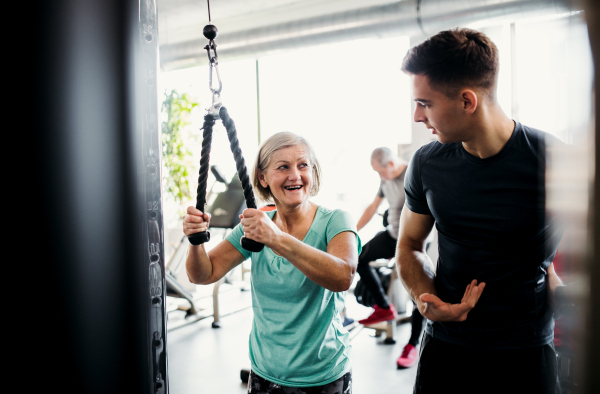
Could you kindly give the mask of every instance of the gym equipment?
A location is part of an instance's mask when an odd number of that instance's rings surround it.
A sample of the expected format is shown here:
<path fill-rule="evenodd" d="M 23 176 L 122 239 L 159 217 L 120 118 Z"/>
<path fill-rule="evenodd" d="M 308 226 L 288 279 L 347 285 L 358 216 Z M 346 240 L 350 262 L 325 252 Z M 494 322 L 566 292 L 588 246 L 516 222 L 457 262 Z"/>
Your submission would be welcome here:
<path fill-rule="evenodd" d="M 389 260 L 383 258 L 370 263 L 371 267 L 376 271 L 380 278 L 383 287 L 386 291 L 388 298 L 397 310 L 398 315 L 395 321 L 388 321 L 365 326 L 364 328 L 375 329 L 375 337 L 380 337 L 385 331 L 386 337 L 384 340 L 384 344 L 395 344 L 396 326 L 398 323 L 402 323 L 410 321 L 410 314 L 407 310 L 407 302 L 410 300 L 408 294 L 401 283 L 395 267 L 396 262 L 395 257 Z M 357 301 L 362 304 L 370 307 L 375 304 L 373 296 L 360 280 L 359 280 L 354 291 Z"/>
<path fill-rule="evenodd" d="M 163 235 L 164 225 L 162 211 L 162 196 L 160 131 L 156 120 L 160 118 L 160 111 L 158 107 L 156 83 L 158 51 L 157 21 L 157 11 L 154 3 L 146 0 L 139 0 L 139 30 L 142 53 L 145 63 L 143 92 L 140 96 L 139 109 L 139 126 L 142 131 L 142 150 L 144 154 L 145 184 L 143 189 L 146 221 L 143 230 L 146 251 L 145 255 L 148 283 L 146 293 L 148 298 L 147 309 L 149 316 L 147 327 L 149 336 L 146 345 L 151 351 L 148 361 L 152 366 L 152 385 L 155 393 L 168 393 L 166 319 L 167 315 L 165 302 L 166 294 L 165 284 L 166 276 L 164 268 L 164 240 Z"/>
<path fill-rule="evenodd" d="M 246 202 L 242 186 L 236 173 L 229 184 L 225 183 L 228 186 L 226 191 L 218 194 L 212 203 L 206 211 L 211 214 L 210 226 L 213 228 L 234 228 L 240 221 L 239 216 L 246 207 Z"/>
<path fill-rule="evenodd" d="M 220 328 L 219 296 L 220 285 L 229 281 L 227 276 L 214 284 L 213 293 L 213 309 L 212 313 L 207 312 L 203 313 L 204 309 L 197 306 L 197 298 L 182 286 L 176 279 L 179 271 L 186 259 L 185 235 L 183 237 L 166 265 L 166 274 L 167 296 L 186 299 L 189 303 L 189 307 L 181 306 L 177 309 L 186 311 L 186 323 L 179 325 L 172 325 L 170 329 L 179 327 L 213 316 L 212 328 Z M 224 229 L 223 237 L 240 222 L 239 216 L 245 207 L 245 199 L 239 178 L 236 173 L 230 182 L 225 181 L 225 177 L 219 170 L 217 166 L 210 166 L 211 171 L 215 177 L 215 181 L 207 195 L 207 202 L 214 196 L 213 190 L 216 183 L 224 183 L 227 190 L 217 194 L 213 202 L 205 211 L 211 214 L 211 227 Z M 245 273 L 251 271 L 242 266 L 242 281 Z"/>
<path fill-rule="evenodd" d="M 361 278 L 357 283 L 354 292 L 356 298 L 358 303 L 368 307 L 373 307 L 376 303 L 374 296 L 364 284 Z M 383 288 L 387 293 L 389 286 L 393 267 L 385 266 L 379 266 L 375 269 L 372 264 L 371 268 L 379 278 Z M 384 214 L 378 213 L 382 218 L 383 227 L 386 228 L 389 224 L 388 218 L 389 216 L 389 209 L 386 209 Z M 403 313 L 406 311 L 401 305 L 395 306 L 398 313 Z"/>
<path fill-rule="evenodd" d="M 39 210 L 40 220 L 51 228 L 41 237 L 35 237 L 31 250 L 36 272 L 52 290 L 48 307 L 36 308 L 36 323 L 19 330 L 18 339 L 28 344 L 35 335 L 44 338 L 44 343 L 31 345 L 56 356 L 36 371 L 36 378 L 27 381 L 28 391 L 42 392 L 55 382 L 57 389 L 64 393 L 96 393 L 105 392 L 169 394 L 166 321 L 161 180 L 161 126 L 157 84 L 158 66 L 158 20 L 155 0 L 84 2 L 77 0 L 59 0 L 32 6 L 36 45 L 33 78 L 35 82 L 35 112 L 32 137 L 26 142 L 32 153 L 27 160 L 36 170 L 25 176 L 36 189 L 32 196 L 45 207 Z M 39 305 L 39 292 L 31 292 L 31 305 Z"/>
<path fill-rule="evenodd" d="M 368 307 L 373 307 L 376 303 L 374 296 L 364 284 L 363 280 L 359 279 L 354 290 L 354 294 L 358 303 Z M 389 264 L 383 265 L 378 264 L 376 268 L 371 265 L 371 270 L 373 270 L 379 278 L 383 289 L 387 294 L 392 277 L 393 267 L 389 267 Z M 405 308 L 400 310 L 396 309 L 398 313 L 405 313 Z M 403 306 L 399 305 L 400 309 Z"/>
<path fill-rule="evenodd" d="M 226 130 L 236 165 L 247 207 L 257 209 L 253 190 L 248 176 L 244 158 L 240 148 L 235 125 L 227 110 L 222 104 L 220 95 L 222 88 L 222 83 L 218 67 L 217 45 L 214 40 L 218 34 L 218 29 L 211 23 L 209 2 L 207 0 L 209 12 L 209 24 L 204 27 L 203 34 L 209 41 L 205 48 L 209 59 L 209 88 L 212 93 L 212 104 L 204 118 L 202 147 L 198 183 L 196 208 L 205 213 L 206 195 L 206 182 L 208 174 L 209 160 L 212 138 L 212 130 L 216 120 L 220 118 Z M 210 233 L 207 231 L 193 234 L 188 237 L 190 244 L 199 245 L 210 240 Z M 243 248 L 252 252 L 259 252 L 263 249 L 264 245 L 255 241 L 242 237 L 241 244 Z M 219 88 L 213 88 L 213 72 L 216 72 Z"/>
<path fill-rule="evenodd" d="M 241 379 L 243 383 L 248 383 L 250 374 L 250 370 L 244 369 L 243 368 L 240 372 L 240 379 Z"/>
<path fill-rule="evenodd" d="M 384 213 L 382 215 L 383 225 L 385 229 L 389 224 L 388 218 L 389 216 L 389 209 L 386 209 Z"/>
<path fill-rule="evenodd" d="M 215 182 L 219 182 L 225 184 L 227 184 L 227 182 L 224 176 L 220 171 L 216 165 L 210 166 L 211 172 L 215 178 Z M 212 191 L 212 186 L 211 188 L 211 193 Z M 214 184 L 213 182 L 213 186 L 214 188 Z"/>

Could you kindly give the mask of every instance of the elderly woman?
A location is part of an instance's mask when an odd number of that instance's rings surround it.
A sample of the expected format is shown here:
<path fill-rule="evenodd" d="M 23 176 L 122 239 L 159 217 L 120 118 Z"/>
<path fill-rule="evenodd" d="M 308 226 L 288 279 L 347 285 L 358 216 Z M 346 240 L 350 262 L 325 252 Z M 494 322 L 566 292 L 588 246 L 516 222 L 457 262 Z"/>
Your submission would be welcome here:
<path fill-rule="evenodd" d="M 352 218 L 344 211 L 327 209 L 310 201 L 310 197 L 317 194 L 320 184 L 320 166 L 311 147 L 306 140 L 292 133 L 283 132 L 274 135 L 264 142 L 259 151 L 253 171 L 253 185 L 260 199 L 275 202 L 276 210 L 265 212 L 255 209 L 246 209 L 240 217 L 242 221 L 227 238 L 207 253 L 203 245 L 191 246 L 186 263 L 188 276 L 194 284 L 208 284 L 216 282 L 246 259 L 252 258 L 252 298 L 254 317 L 249 343 L 249 353 L 252 369 L 248 386 L 249 393 L 351 393 L 351 364 L 349 358 L 349 337 L 340 320 L 340 313 L 344 306 L 343 292 L 350 287 L 355 273 L 361 246 Z M 210 215 L 189 206 L 183 222 L 184 233 L 188 236 L 209 229 Z M 251 253 L 241 247 L 240 240 L 243 236 L 266 245 L 261 252 Z"/>

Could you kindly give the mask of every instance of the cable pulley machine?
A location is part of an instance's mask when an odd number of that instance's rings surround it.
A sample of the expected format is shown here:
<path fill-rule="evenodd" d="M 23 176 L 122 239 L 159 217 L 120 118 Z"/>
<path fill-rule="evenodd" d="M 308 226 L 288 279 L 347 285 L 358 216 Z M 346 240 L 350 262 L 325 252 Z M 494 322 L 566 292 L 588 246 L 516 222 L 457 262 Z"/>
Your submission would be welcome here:
<path fill-rule="evenodd" d="M 198 184 L 196 206 L 201 211 L 205 213 L 207 183 L 213 127 L 216 120 L 220 118 L 226 130 L 236 165 L 237 172 L 242 186 L 247 208 L 257 208 L 255 198 L 237 136 L 236 127 L 227 110 L 222 104 L 221 99 L 222 82 L 219 72 L 218 63 L 217 46 L 214 40 L 218 34 L 218 28 L 211 23 L 209 1 L 208 4 L 209 24 L 203 28 L 203 35 L 210 41 L 204 48 L 207 52 L 209 63 L 209 88 L 212 93 L 212 104 L 204 118 L 202 147 L 201 154 Z M 242 236 L 241 241 L 242 248 L 252 252 L 260 252 L 265 245 Z M 198 245 L 210 241 L 210 233 L 207 231 L 193 234 L 188 237 L 189 241 L 192 245 Z M 213 87 L 213 73 L 217 74 L 218 88 Z"/>

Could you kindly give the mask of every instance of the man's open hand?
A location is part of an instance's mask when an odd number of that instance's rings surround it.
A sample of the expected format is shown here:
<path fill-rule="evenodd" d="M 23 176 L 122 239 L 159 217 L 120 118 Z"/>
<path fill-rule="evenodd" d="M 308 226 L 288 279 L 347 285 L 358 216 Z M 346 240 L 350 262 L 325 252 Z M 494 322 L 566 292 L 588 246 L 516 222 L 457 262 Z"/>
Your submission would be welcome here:
<path fill-rule="evenodd" d="M 460 304 L 451 304 L 444 302 L 438 297 L 432 294 L 425 293 L 420 296 L 420 303 L 419 307 L 421 314 L 430 320 L 439 322 L 458 321 L 462 321 L 466 320 L 468 314 L 476 305 L 485 287 L 484 281 L 478 285 L 477 280 L 473 280 L 467 287 Z"/>

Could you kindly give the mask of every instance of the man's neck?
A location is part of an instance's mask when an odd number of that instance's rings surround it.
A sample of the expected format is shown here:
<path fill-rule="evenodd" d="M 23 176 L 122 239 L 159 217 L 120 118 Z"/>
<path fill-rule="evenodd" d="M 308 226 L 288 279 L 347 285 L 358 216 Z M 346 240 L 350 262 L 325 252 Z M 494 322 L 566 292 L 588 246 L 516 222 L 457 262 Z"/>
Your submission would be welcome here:
<path fill-rule="evenodd" d="M 507 117 L 497 103 L 484 109 L 483 107 L 478 119 L 473 126 L 474 133 L 471 139 L 462 142 L 463 146 L 467 152 L 482 159 L 489 158 L 499 153 L 511 137 L 515 127 L 514 121 Z"/>

